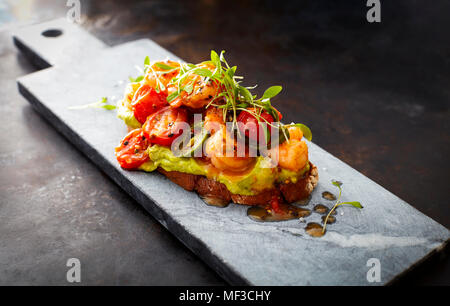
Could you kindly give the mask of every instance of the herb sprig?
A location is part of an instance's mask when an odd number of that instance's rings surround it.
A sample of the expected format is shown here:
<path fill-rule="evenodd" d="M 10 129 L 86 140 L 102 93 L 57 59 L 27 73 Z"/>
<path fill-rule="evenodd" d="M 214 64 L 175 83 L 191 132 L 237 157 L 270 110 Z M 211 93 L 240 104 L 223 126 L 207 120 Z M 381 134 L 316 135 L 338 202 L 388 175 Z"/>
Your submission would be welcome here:
<path fill-rule="evenodd" d="M 215 95 L 206 107 L 214 106 L 223 110 L 223 117 L 225 121 L 229 113 L 231 113 L 231 121 L 236 124 L 238 111 L 249 111 L 248 108 L 254 108 L 253 114 L 260 122 L 264 120 L 267 124 L 272 125 L 260 116 L 263 110 L 267 111 L 278 123 L 279 119 L 278 113 L 275 108 L 271 105 L 271 99 L 280 93 L 283 87 L 279 86 L 273 86 L 268 88 L 260 98 L 249 91 L 257 86 L 249 87 L 245 87 L 241 85 L 243 77 L 236 75 L 237 66 L 230 66 L 224 57 L 225 51 L 221 51 L 220 56 L 216 51 L 212 50 L 210 56 L 210 60 L 197 65 L 189 64 L 181 64 L 178 76 L 174 77 L 169 84 L 173 84 L 178 85 L 178 90 L 168 96 L 167 100 L 170 102 L 177 98 L 184 91 L 190 95 L 196 78 L 188 78 L 193 75 L 196 75 L 204 78 L 203 82 L 216 82 L 222 90 Z M 211 64 L 215 67 L 213 71 L 204 67 L 205 64 Z M 214 103 L 220 100 L 220 104 Z"/>
<path fill-rule="evenodd" d="M 355 201 L 345 202 L 340 202 L 340 199 L 342 194 L 342 190 L 341 185 L 342 187 L 342 182 L 338 181 L 332 180 L 332 184 L 337 187 L 338 187 L 339 190 L 339 194 L 337 200 L 335 204 L 329 212 L 326 217 L 324 221 L 324 224 L 322 229 L 322 233 L 324 233 L 326 229 L 327 223 L 328 220 L 330 216 L 335 210 L 338 206 L 345 205 L 351 205 L 357 208 L 358 208 L 362 209 L 363 207 L 360 202 Z"/>
<path fill-rule="evenodd" d="M 84 105 L 78 106 L 72 106 L 67 108 L 72 109 L 77 109 L 96 108 L 101 108 L 109 110 L 113 110 L 117 108 L 116 107 L 115 105 L 107 104 L 108 100 L 107 97 L 102 97 L 102 99 L 100 101 Z"/>

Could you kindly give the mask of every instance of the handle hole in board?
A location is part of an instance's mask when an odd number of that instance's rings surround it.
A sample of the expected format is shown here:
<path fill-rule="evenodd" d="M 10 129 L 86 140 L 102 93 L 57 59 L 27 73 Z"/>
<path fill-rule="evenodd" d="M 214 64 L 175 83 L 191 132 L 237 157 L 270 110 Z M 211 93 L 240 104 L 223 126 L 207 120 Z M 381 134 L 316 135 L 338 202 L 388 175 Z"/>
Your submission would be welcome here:
<path fill-rule="evenodd" d="M 56 29 L 49 29 L 47 30 L 46 30 L 41 33 L 44 37 L 53 38 L 61 36 L 63 34 L 62 30 Z"/>

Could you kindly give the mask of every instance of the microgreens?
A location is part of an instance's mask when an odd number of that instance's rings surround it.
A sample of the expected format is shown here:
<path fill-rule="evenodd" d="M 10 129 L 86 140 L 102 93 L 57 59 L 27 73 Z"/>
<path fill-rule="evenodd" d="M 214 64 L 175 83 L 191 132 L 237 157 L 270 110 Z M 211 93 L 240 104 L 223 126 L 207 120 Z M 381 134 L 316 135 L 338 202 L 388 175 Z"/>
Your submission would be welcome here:
<path fill-rule="evenodd" d="M 156 91 L 164 91 L 166 88 L 159 79 L 158 75 L 169 73 L 178 70 L 178 74 L 167 84 L 167 87 L 174 85 L 178 89 L 167 96 L 167 102 L 170 103 L 179 97 L 184 92 L 188 95 L 192 94 L 199 76 L 204 84 L 216 83 L 220 89 L 217 93 L 206 106 L 206 108 L 212 106 L 223 110 L 223 121 L 232 121 L 234 127 L 237 122 L 237 117 L 240 111 L 245 111 L 250 112 L 259 122 L 263 122 L 270 126 L 280 129 L 281 134 L 280 141 L 289 140 L 289 134 L 286 127 L 292 126 L 296 126 L 301 129 L 306 139 L 311 140 L 311 132 L 309 128 L 302 124 L 294 124 L 286 125 L 278 123 L 280 120 L 278 111 L 272 106 L 271 99 L 278 95 L 282 90 L 282 86 L 272 86 L 266 89 L 261 97 L 259 97 L 251 92 L 257 86 L 245 87 L 241 85 L 243 77 L 236 75 L 237 67 L 229 65 L 224 56 L 225 51 L 221 51 L 219 55 L 216 51 L 212 50 L 210 54 L 210 60 L 196 65 L 189 63 L 180 63 L 178 67 L 173 67 L 162 62 L 155 62 L 153 67 L 158 67 L 163 71 L 155 71 L 152 67 L 149 56 L 144 59 L 144 69 L 138 69 L 144 74 L 135 78 L 130 77 L 130 81 L 135 82 L 139 82 L 143 80 L 145 74 L 151 73 L 155 78 L 156 82 Z M 264 111 L 271 115 L 277 124 L 270 123 L 260 114 Z M 209 63 L 211 68 L 206 68 Z"/>
<path fill-rule="evenodd" d="M 134 82 L 133 83 L 142 81 L 144 77 L 145 76 L 141 75 L 139 76 L 135 78 L 134 78 L 130 76 L 129 78 L 130 82 Z"/>
<path fill-rule="evenodd" d="M 363 207 L 360 202 L 353 201 L 349 202 L 340 202 L 341 194 L 342 194 L 342 190 L 341 185 L 342 187 L 342 182 L 338 181 L 332 180 L 332 184 L 337 187 L 338 187 L 339 191 L 339 194 L 336 203 L 329 212 L 324 221 L 323 227 L 322 229 L 322 233 L 324 233 L 326 229 L 327 223 L 328 220 L 330 216 L 335 210 L 338 206 L 345 205 L 351 205 L 357 208 L 358 208 L 362 209 Z"/>
<path fill-rule="evenodd" d="M 216 82 L 222 90 L 214 97 L 206 107 L 213 106 L 223 109 L 223 118 L 226 119 L 229 112 L 232 112 L 232 122 L 236 124 L 238 112 L 248 108 L 253 108 L 260 111 L 250 112 L 260 121 L 266 121 L 261 116 L 261 111 L 265 110 L 274 117 L 275 121 L 279 121 L 278 112 L 271 106 L 270 99 L 274 97 L 282 90 L 282 86 L 274 86 L 270 87 L 266 90 L 261 98 L 258 99 L 249 91 L 255 87 L 245 87 L 241 85 L 243 77 L 235 75 L 237 68 L 236 66 L 230 66 L 224 57 L 225 51 L 223 51 L 219 54 L 212 49 L 210 56 L 210 60 L 199 65 L 185 64 L 181 64 L 179 74 L 171 80 L 170 84 L 174 84 L 178 85 L 178 91 L 170 95 L 167 99 L 170 102 L 175 99 L 184 91 L 188 93 L 194 84 L 195 78 L 187 84 L 183 83 L 190 80 L 189 76 L 196 75 L 205 78 L 203 82 Z M 206 64 L 211 64 L 215 67 L 213 71 L 202 67 Z M 219 104 L 214 104 L 219 100 L 223 102 Z"/>
<path fill-rule="evenodd" d="M 72 109 L 77 109 L 96 108 L 101 108 L 109 110 L 117 109 L 115 105 L 107 104 L 108 101 L 106 97 L 103 97 L 100 101 L 84 105 L 78 106 L 72 106 L 67 108 Z"/>
<path fill-rule="evenodd" d="M 139 82 L 143 80 L 144 79 L 144 75 L 148 73 L 150 69 L 153 75 L 166 74 L 172 72 L 179 68 L 168 65 L 161 62 L 157 62 L 156 61 L 155 66 L 163 70 L 164 71 L 155 71 L 152 69 L 150 60 L 149 56 L 146 56 L 144 62 L 144 69 L 140 68 L 142 67 L 136 66 L 136 68 L 140 71 L 138 72 L 143 73 L 135 78 L 134 78 L 130 76 L 129 78 L 130 82 Z M 159 86 L 159 78 L 156 78 L 158 82 L 157 86 L 158 84 Z"/>
<path fill-rule="evenodd" d="M 158 62 L 154 64 L 156 65 L 156 66 L 164 70 L 172 70 L 175 68 L 173 67 L 168 65 L 160 62 Z"/>
<path fill-rule="evenodd" d="M 144 60 L 144 67 L 150 66 L 150 60 L 149 56 L 146 56 Z"/>

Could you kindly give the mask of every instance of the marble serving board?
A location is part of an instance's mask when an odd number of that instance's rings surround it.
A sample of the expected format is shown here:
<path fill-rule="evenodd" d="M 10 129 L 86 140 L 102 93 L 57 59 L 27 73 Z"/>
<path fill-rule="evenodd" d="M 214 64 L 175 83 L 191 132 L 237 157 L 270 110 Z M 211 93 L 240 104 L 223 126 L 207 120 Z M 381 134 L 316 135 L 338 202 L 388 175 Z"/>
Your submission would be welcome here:
<path fill-rule="evenodd" d="M 238 205 L 219 208 L 208 206 L 193 192 L 187 192 L 158 173 L 149 173 L 121 170 L 114 156 L 114 148 L 126 133 L 126 127 L 116 116 L 115 112 L 102 109 L 90 109 L 73 110 L 68 107 L 95 102 L 106 95 L 110 101 L 121 98 L 129 76 L 139 75 L 136 66 L 142 67 L 144 58 L 148 55 L 153 60 L 169 58 L 176 60 L 181 59 L 149 40 L 139 40 L 112 47 L 107 46 L 74 24 L 60 19 L 26 27 L 17 31 L 13 38 L 16 45 L 35 65 L 45 69 L 17 79 L 19 91 L 43 117 L 147 210 L 182 242 L 231 284 L 270 285 L 380 285 L 387 284 L 445 246 L 450 236 L 447 229 L 346 164 L 312 143 L 308 143 L 310 159 L 318 167 L 320 181 L 306 208 L 312 209 L 314 205 L 320 203 L 331 207 L 334 202 L 323 199 L 321 195 L 324 191 L 338 192 L 330 181 L 335 178 L 343 183 L 343 201 L 360 201 L 365 208 L 339 207 L 336 223 L 328 226 L 326 236 L 314 238 L 305 233 L 305 223 L 298 220 L 270 223 L 253 222 L 246 214 L 247 207 Z M 367 276 L 372 263 L 371 258 L 379 259 L 380 281 L 369 282 Z M 305 222 L 321 222 L 321 215 L 313 212 Z"/>

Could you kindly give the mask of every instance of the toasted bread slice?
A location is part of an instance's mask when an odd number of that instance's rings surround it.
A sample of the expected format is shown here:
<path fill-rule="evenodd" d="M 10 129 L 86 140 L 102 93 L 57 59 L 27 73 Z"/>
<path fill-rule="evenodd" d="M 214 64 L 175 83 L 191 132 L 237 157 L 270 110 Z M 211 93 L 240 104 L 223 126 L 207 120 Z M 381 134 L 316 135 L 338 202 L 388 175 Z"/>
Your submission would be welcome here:
<path fill-rule="evenodd" d="M 282 195 L 287 204 L 305 199 L 309 196 L 316 186 L 318 182 L 318 171 L 316 166 L 310 163 L 310 170 L 300 179 L 296 183 L 280 184 L 275 188 L 264 191 L 256 195 L 246 195 L 232 194 L 225 185 L 217 181 L 202 176 L 174 171 L 166 171 L 161 168 L 156 169 L 170 180 L 188 191 L 196 191 L 201 197 L 214 198 L 226 202 L 234 201 L 234 203 L 246 205 L 261 205 L 266 204 L 271 200 L 274 195 Z M 132 130 L 132 128 L 127 129 Z"/>
<path fill-rule="evenodd" d="M 201 196 L 207 198 L 213 198 L 225 202 L 233 202 L 238 204 L 251 205 L 261 205 L 269 203 L 274 195 L 282 195 L 286 202 L 290 203 L 304 199 L 308 197 L 316 186 L 318 182 L 318 169 L 310 162 L 310 170 L 300 179 L 295 183 L 281 184 L 272 189 L 266 190 L 256 195 L 246 195 L 232 194 L 225 185 L 217 181 L 201 176 L 174 171 L 168 172 L 158 167 L 158 171 L 165 175 L 168 179 L 189 191 L 195 191 Z"/>
<path fill-rule="evenodd" d="M 290 203 L 304 199 L 306 199 L 312 192 L 317 185 L 318 181 L 318 170 L 316 166 L 310 163 L 310 171 L 306 173 L 304 177 L 295 183 L 281 184 L 279 188 L 286 202 Z"/>

